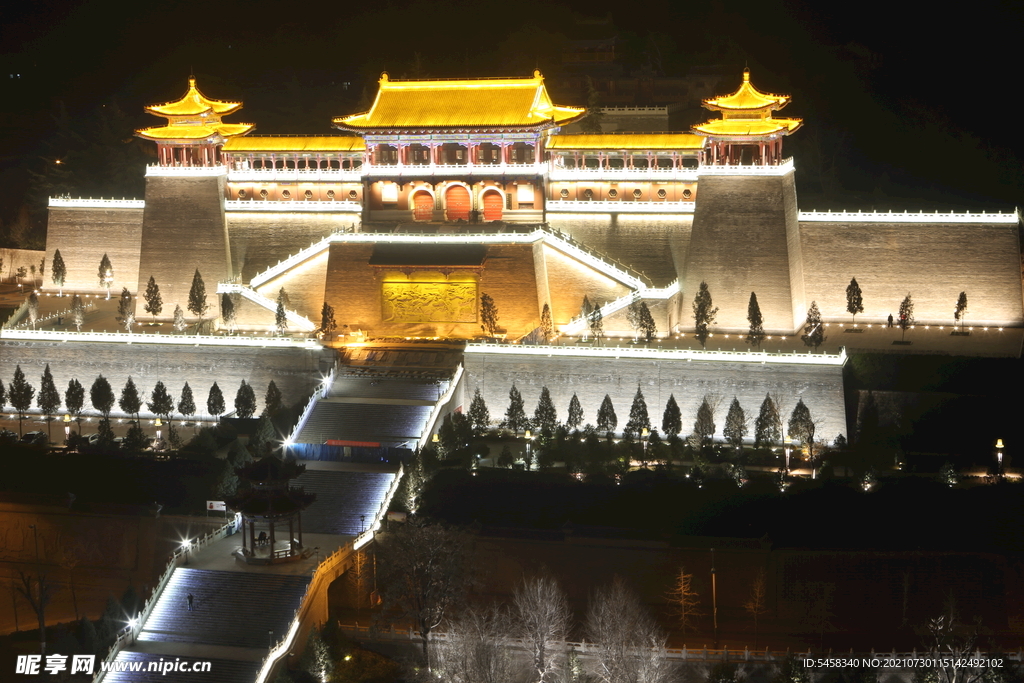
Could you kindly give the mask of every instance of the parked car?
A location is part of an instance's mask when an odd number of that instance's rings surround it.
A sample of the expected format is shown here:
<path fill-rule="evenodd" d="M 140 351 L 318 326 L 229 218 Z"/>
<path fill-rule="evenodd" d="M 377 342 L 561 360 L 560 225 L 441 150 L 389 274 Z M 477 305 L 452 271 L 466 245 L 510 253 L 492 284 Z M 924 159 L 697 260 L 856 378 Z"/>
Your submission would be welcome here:
<path fill-rule="evenodd" d="M 18 441 L 18 435 L 12 431 L 3 428 L 0 432 L 0 442 L 5 442 L 12 443 Z"/>
<path fill-rule="evenodd" d="M 34 431 L 32 432 L 27 432 L 21 437 L 20 442 L 25 444 L 40 445 L 44 446 L 48 445 L 49 441 L 46 433 L 39 431 Z"/>

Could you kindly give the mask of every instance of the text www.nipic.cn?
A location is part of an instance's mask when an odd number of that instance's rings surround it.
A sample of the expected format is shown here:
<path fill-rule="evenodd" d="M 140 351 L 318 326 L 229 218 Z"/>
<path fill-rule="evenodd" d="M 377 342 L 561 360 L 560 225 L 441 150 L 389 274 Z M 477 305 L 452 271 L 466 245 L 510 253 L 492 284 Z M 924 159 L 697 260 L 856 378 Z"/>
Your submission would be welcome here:
<path fill-rule="evenodd" d="M 95 655 L 66 655 L 54 654 L 50 655 L 18 655 L 16 662 L 16 674 L 27 675 L 39 675 L 43 673 L 52 675 L 63 672 L 93 674 L 95 666 Z M 150 672 L 164 674 L 181 672 L 211 672 L 211 662 L 202 660 L 182 661 L 179 657 L 172 660 L 161 658 L 148 661 L 125 661 L 101 662 L 100 669 L 105 672 Z"/>

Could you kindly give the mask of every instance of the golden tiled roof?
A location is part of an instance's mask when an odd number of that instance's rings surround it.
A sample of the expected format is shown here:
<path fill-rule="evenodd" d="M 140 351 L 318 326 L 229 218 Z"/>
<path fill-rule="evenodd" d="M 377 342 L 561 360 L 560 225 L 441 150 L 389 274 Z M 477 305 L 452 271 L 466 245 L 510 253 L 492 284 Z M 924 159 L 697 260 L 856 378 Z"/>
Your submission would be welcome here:
<path fill-rule="evenodd" d="M 207 113 L 212 113 L 218 115 L 226 115 L 234 112 L 242 107 L 242 102 L 228 102 L 213 100 L 206 97 L 197 89 L 194 78 L 189 78 L 189 87 L 185 95 L 177 101 L 156 105 L 146 106 L 145 110 L 153 114 L 161 116 L 192 116 Z"/>
<path fill-rule="evenodd" d="M 254 128 L 254 124 L 243 123 L 235 124 L 215 123 L 211 121 L 211 125 L 172 125 L 142 129 L 136 131 L 136 135 L 143 138 L 157 141 L 178 140 L 191 140 L 196 141 L 218 136 L 226 138 L 245 134 Z"/>
<path fill-rule="evenodd" d="M 711 120 L 701 124 L 694 125 L 692 129 L 699 134 L 714 136 L 762 136 L 774 134 L 782 134 L 787 135 L 793 132 L 802 125 L 802 119 L 784 119 L 767 118 L 763 119 L 733 119 Z"/>
<path fill-rule="evenodd" d="M 645 133 L 641 134 L 594 134 L 552 135 L 545 144 L 548 149 L 591 150 L 695 150 L 703 148 L 705 141 L 702 136 L 686 133 Z"/>
<path fill-rule="evenodd" d="M 733 94 L 711 98 L 704 100 L 704 107 L 713 110 L 745 110 L 769 108 L 773 110 L 781 109 L 791 100 L 790 96 L 764 93 L 757 90 L 749 81 L 749 70 L 745 69 L 743 75 L 743 81 L 737 91 Z"/>
<path fill-rule="evenodd" d="M 586 109 L 553 105 L 539 72 L 535 72 L 533 78 L 509 79 L 391 81 L 384 73 L 374 104 L 368 112 L 333 119 L 338 128 L 362 131 L 401 128 L 513 128 L 562 125 L 582 116 Z"/>
<path fill-rule="evenodd" d="M 362 137 L 324 136 L 301 137 L 297 136 L 252 136 L 250 137 L 237 137 L 227 141 L 222 150 L 226 152 L 250 152 L 254 151 L 281 152 L 360 152 L 365 150 L 365 143 Z"/>

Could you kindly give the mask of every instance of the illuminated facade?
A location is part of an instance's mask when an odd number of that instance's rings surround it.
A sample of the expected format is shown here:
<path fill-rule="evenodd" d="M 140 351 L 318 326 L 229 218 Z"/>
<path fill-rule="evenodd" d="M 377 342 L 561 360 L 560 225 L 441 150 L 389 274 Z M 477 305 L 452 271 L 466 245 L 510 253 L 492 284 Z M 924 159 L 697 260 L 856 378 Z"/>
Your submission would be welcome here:
<path fill-rule="evenodd" d="M 552 103 L 541 76 L 508 79 L 397 81 L 383 75 L 371 110 L 332 120 L 341 135 L 308 137 L 251 135 L 254 125 L 223 123 L 242 103 L 210 100 L 191 81 L 182 100 L 146 108 L 168 123 L 137 132 L 157 144 L 158 163 L 148 168 L 146 198 L 130 202 L 51 199 L 47 252 L 60 248 L 69 267 L 65 290 L 96 291 L 95 264 L 110 251 L 116 285 L 141 293 L 152 275 L 161 286 L 166 314 L 185 303 L 194 270 L 240 303 L 237 324 L 241 329 L 270 330 L 280 289 L 288 292 L 290 332 L 313 332 L 324 300 L 334 308 L 339 326 L 374 336 L 479 336 L 479 297 L 487 292 L 498 306 L 503 334 L 514 339 L 537 327 L 546 304 L 557 326 L 570 333 L 584 330 L 578 315 L 583 297 L 601 304 L 606 332 L 627 332 L 626 307 L 635 300 L 648 302 L 661 335 L 686 331 L 692 324 L 690 304 L 701 281 L 708 283 L 719 311 L 717 330 L 744 331 L 749 295 L 756 291 L 768 333 L 793 333 L 814 300 L 827 320 L 846 319 L 845 286 L 855 276 L 865 291 L 864 321 L 883 321 L 911 290 L 920 321 L 948 321 L 958 292 L 968 291 L 978 324 L 1022 324 L 1017 214 L 806 213 L 798 211 L 793 160 L 782 156 L 783 138 L 801 127 L 800 119 L 775 117 L 791 98 L 757 91 L 746 71 L 736 92 L 704 101 L 718 116 L 683 133 L 561 134 L 561 127 L 585 116 L 585 110 Z"/>

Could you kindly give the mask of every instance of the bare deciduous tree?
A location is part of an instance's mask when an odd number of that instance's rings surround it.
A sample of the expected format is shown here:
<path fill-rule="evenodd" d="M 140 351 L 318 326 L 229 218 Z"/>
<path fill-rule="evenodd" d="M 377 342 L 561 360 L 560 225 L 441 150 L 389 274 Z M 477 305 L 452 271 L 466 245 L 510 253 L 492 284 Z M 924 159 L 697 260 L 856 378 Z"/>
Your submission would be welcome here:
<path fill-rule="evenodd" d="M 571 626 L 571 614 L 566 596 L 555 579 L 549 576 L 527 578 L 514 590 L 513 599 L 514 633 L 521 638 L 530 651 L 536 676 L 534 680 L 543 683 L 555 680 L 556 671 L 561 668 L 564 658 L 564 642 Z"/>
<path fill-rule="evenodd" d="M 766 602 L 766 577 L 764 569 L 761 567 L 751 587 L 751 592 L 748 600 L 744 605 L 744 609 L 754 618 L 754 648 L 757 649 L 758 627 L 758 622 L 759 616 L 767 613 Z"/>
<path fill-rule="evenodd" d="M 693 587 L 693 573 L 687 573 L 685 567 L 680 567 L 675 578 L 672 589 L 667 596 L 675 614 L 679 619 L 681 631 L 684 637 L 688 629 L 693 629 L 696 618 L 703 615 L 699 610 L 700 602 L 700 595 Z"/>
<path fill-rule="evenodd" d="M 448 619 L 447 639 L 432 646 L 433 660 L 431 670 L 439 679 L 453 683 L 512 683 L 523 679 L 521 663 L 517 662 L 508 639 L 510 620 L 507 612 L 497 607 L 465 609 L 457 618 Z"/>
<path fill-rule="evenodd" d="M 596 646 L 596 661 L 594 673 L 598 680 L 608 683 L 627 681 L 638 683 L 658 683 L 669 679 L 669 666 L 665 658 L 665 635 L 641 604 L 635 594 L 617 577 L 613 584 L 597 591 L 592 597 L 588 606 L 586 621 L 586 630 L 589 638 Z"/>

